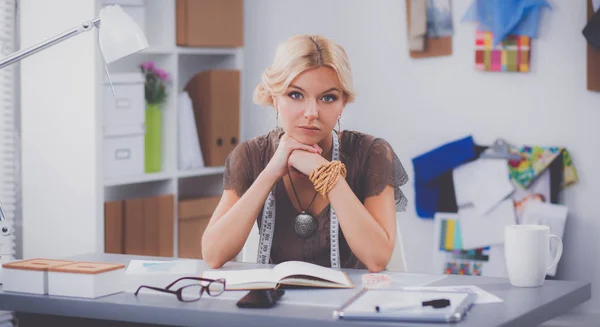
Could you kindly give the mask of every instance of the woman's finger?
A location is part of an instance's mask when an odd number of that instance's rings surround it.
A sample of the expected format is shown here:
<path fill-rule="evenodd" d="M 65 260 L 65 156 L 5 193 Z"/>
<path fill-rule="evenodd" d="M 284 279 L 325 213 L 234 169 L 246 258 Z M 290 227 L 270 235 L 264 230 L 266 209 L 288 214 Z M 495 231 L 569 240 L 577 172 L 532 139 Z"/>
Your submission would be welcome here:
<path fill-rule="evenodd" d="M 312 146 L 297 142 L 293 142 L 291 143 L 290 144 L 290 152 L 294 151 L 295 150 L 301 150 L 313 153 L 318 153 L 318 150 Z"/>

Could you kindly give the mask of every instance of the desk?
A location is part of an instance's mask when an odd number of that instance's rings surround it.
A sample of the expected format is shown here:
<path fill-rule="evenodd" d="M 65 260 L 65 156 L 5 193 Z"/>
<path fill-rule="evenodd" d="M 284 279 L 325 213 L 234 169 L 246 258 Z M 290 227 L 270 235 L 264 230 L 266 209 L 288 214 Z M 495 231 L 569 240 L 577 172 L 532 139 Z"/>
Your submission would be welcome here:
<path fill-rule="evenodd" d="M 194 303 L 181 303 L 174 297 L 146 294 L 142 297 L 137 297 L 130 293 L 121 293 L 91 300 L 13 293 L 0 291 L 0 310 L 16 311 L 22 326 L 38 325 L 83 326 L 138 326 L 142 324 L 178 326 L 245 326 L 337 326 L 348 325 L 374 326 L 373 322 L 362 323 L 333 320 L 331 307 L 280 303 L 272 309 L 241 309 L 236 307 L 234 298 L 213 299 L 207 296 Z M 586 301 L 591 298 L 591 283 L 547 280 L 540 288 L 512 288 L 507 279 L 498 278 L 450 275 L 445 278 L 431 284 L 432 286 L 455 285 L 475 285 L 505 300 L 501 303 L 475 305 L 462 323 L 454 326 L 534 326 L 553 318 Z M 72 260 L 111 262 L 127 264 L 130 259 L 157 259 L 137 256 L 106 254 L 95 254 L 68 258 Z M 346 270 L 356 287 L 360 287 L 362 270 Z M 256 264 L 240 263 L 228 263 L 225 267 L 245 269 L 262 266 Z M 346 292 L 350 295 L 358 291 L 358 288 L 353 290 L 318 290 L 322 292 Z M 410 324 L 410 326 L 443 326 L 438 324 Z M 377 326 L 391 326 L 395 324 L 385 323 L 376 323 Z M 200 262 L 201 267 L 207 267 L 204 262 Z"/>

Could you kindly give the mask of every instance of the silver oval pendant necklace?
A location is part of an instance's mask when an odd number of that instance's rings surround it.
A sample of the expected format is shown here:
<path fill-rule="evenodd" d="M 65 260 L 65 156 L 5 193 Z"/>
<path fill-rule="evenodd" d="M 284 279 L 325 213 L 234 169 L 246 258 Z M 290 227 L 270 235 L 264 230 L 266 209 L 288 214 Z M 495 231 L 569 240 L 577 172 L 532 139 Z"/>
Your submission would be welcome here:
<path fill-rule="evenodd" d="M 305 239 L 313 235 L 317 229 L 317 223 L 315 218 L 306 212 L 311 208 L 314 201 L 318 193 L 316 191 L 306 211 L 303 209 L 300 201 L 295 189 L 291 176 L 288 171 L 288 176 L 295 196 L 301 211 L 294 219 L 294 230 L 298 236 Z"/>

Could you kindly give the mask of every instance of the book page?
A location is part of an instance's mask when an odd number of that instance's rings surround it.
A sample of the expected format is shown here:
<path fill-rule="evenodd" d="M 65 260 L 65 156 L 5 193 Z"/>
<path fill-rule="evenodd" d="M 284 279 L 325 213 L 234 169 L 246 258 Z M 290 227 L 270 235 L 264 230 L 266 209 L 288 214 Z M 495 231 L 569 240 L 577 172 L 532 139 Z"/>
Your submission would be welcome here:
<path fill-rule="evenodd" d="M 202 278 L 215 279 L 224 278 L 226 281 L 226 287 L 232 286 L 233 287 L 247 284 L 270 283 L 277 283 L 278 279 L 271 269 L 259 269 L 237 270 L 223 270 L 218 269 L 214 270 L 208 270 L 203 273 Z"/>
<path fill-rule="evenodd" d="M 342 285 L 351 286 L 345 274 L 341 271 L 301 261 L 289 261 L 280 264 L 274 267 L 273 271 L 277 280 L 281 280 L 287 277 L 301 275 L 315 277 L 337 283 Z"/>

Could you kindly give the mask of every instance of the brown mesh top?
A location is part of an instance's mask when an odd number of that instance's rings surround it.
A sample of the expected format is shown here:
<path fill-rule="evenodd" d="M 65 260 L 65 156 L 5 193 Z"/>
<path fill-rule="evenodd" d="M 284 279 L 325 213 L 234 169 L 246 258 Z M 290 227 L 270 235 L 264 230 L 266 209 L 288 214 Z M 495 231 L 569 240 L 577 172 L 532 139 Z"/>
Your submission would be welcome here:
<path fill-rule="evenodd" d="M 340 159 L 347 168 L 346 181 L 362 204 L 367 197 L 379 194 L 390 184 L 394 189 L 396 211 L 404 211 L 408 201 L 400 189 L 408 180 L 408 176 L 400 161 L 387 141 L 356 131 L 342 131 L 340 138 Z M 318 221 L 318 230 L 311 237 L 304 239 L 295 234 L 293 220 L 299 213 L 292 203 L 286 192 L 282 178 L 277 183 L 275 196 L 276 202 L 275 227 L 271 252 L 271 263 L 275 264 L 292 260 L 309 262 L 330 268 L 330 205 L 313 217 Z M 266 166 L 274 154 L 283 133 L 283 129 L 275 129 L 268 133 L 246 141 L 237 146 L 228 157 L 225 164 L 224 179 L 224 190 L 234 190 L 241 197 Z M 364 264 L 357 259 L 350 249 L 340 228 L 339 231 L 340 264 L 342 268 L 366 268 Z M 257 219 L 259 230 L 261 227 L 262 210 Z"/>

